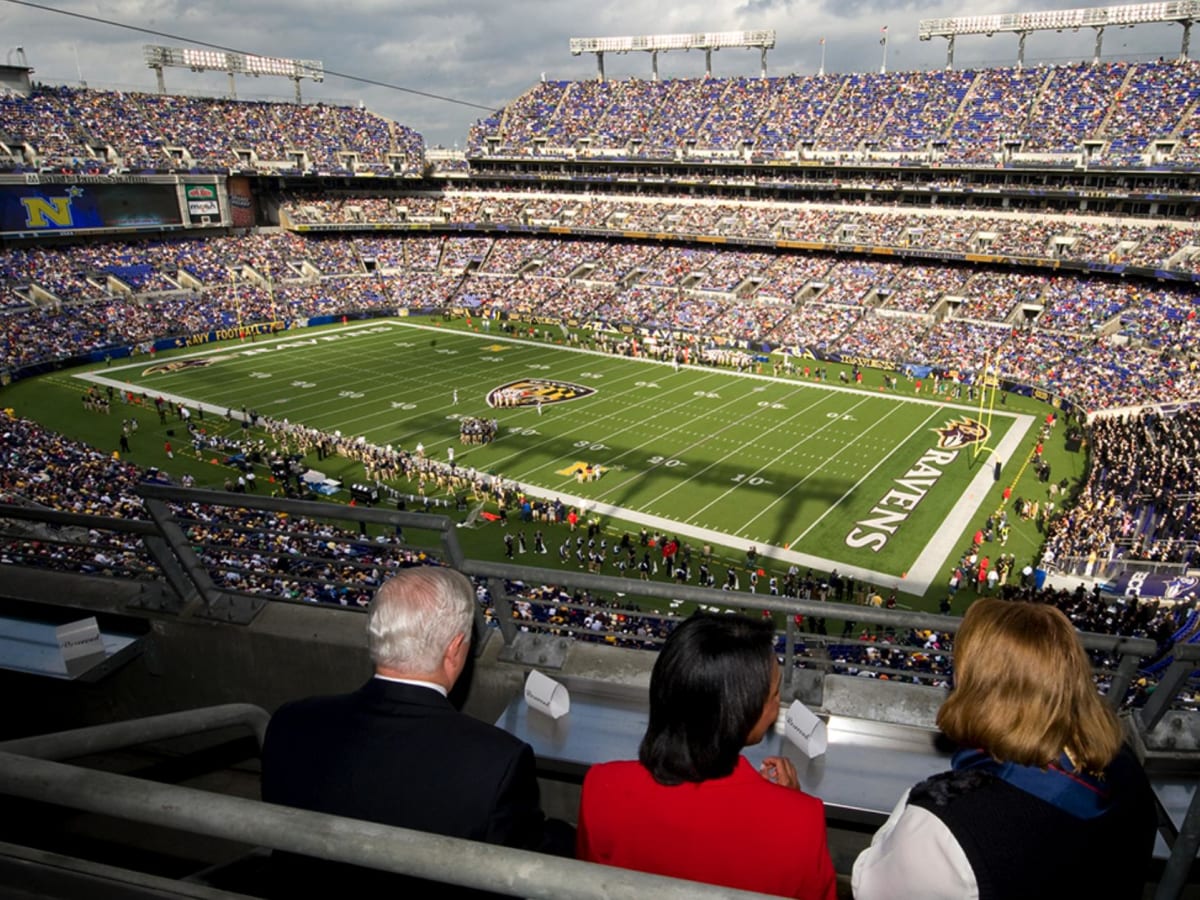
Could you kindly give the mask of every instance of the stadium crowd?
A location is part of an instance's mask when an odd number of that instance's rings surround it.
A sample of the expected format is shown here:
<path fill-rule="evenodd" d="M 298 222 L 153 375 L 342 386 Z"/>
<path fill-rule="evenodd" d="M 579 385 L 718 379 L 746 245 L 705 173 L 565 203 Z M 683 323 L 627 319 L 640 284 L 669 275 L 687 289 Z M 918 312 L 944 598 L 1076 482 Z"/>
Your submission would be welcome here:
<path fill-rule="evenodd" d="M 1200 253 L 1179 252 L 1200 247 L 1200 228 L 1193 222 L 1157 219 L 1136 222 L 1093 215 L 970 212 L 880 209 L 858 204 L 707 200 L 692 198 L 560 195 L 552 199 L 522 194 L 462 190 L 424 197 L 399 194 L 390 199 L 363 197 L 356 193 L 332 197 L 313 191 L 290 191 L 281 198 L 284 222 L 312 226 L 346 224 L 348 211 L 362 224 L 399 227 L 413 222 L 470 227 L 482 223 L 513 226 L 556 226 L 607 231 L 617 235 L 632 233 L 670 234 L 685 238 L 704 235 L 753 240 L 796 240 L 830 249 L 873 246 L 952 254 L 985 253 L 1000 257 L 1076 261 L 1104 266 L 1117 264 L 1191 273 L 1199 271 Z"/>
<path fill-rule="evenodd" d="M 381 447 L 281 421 L 261 419 L 273 446 L 237 436 L 204 442 L 202 428 L 196 427 L 206 456 L 218 449 L 231 460 L 291 453 L 337 454 L 361 461 L 368 478 L 409 479 L 422 500 L 439 492 L 489 499 L 515 517 L 503 536 L 511 549 L 515 531 L 520 552 L 549 555 L 542 528 L 579 522 L 581 530 L 557 549 L 559 565 L 588 565 L 589 571 L 723 587 L 726 607 L 752 610 L 755 595 L 778 595 L 893 609 L 896 596 L 842 576 L 790 570 L 784 577 L 759 577 L 758 561 L 730 566 L 721 578 L 710 548 L 694 548 L 661 534 L 606 539 L 600 524 L 556 503 L 524 496 L 504 480 L 392 447 Z M 1195 556 L 1198 537 L 1191 511 L 1197 495 L 1195 459 L 1200 458 L 1200 412 L 1193 408 L 1166 415 L 1100 418 L 1094 428 L 1096 463 L 1077 503 L 1050 521 L 1047 556 L 1125 552 L 1138 559 L 1185 561 Z M 378 584 L 399 567 L 438 562 L 406 544 L 400 532 L 372 537 L 328 521 L 246 509 L 192 504 L 173 508 L 189 542 L 222 589 L 307 602 L 365 607 Z M 126 519 L 147 518 L 135 488 L 147 472 L 4 411 L 0 413 L 0 496 L 5 502 Z M 1014 557 L 1001 553 L 990 568 L 1001 576 L 985 580 L 987 545 L 965 554 L 943 610 L 948 612 L 959 590 L 1055 604 L 1083 631 L 1153 637 L 1165 651 L 1196 614 L 1190 604 L 1162 605 L 1078 589 L 1072 591 L 1035 588 L 1028 568 L 1018 574 L 1007 564 Z M 844 624 L 840 638 L 799 639 L 794 648 L 798 666 L 819 666 L 845 674 L 947 686 L 952 675 L 952 637 L 932 631 L 897 630 L 873 624 L 866 609 Z M 589 591 L 509 583 L 512 616 L 524 627 L 622 646 L 656 648 L 669 631 L 674 613 L 645 612 Z M 162 574 L 139 537 L 101 529 L 84 530 L 28 524 L 10 527 L 0 552 L 0 563 L 154 580 Z M 796 628 L 803 635 L 828 635 L 825 618 L 797 617 Z M 479 600 L 493 621 L 497 610 L 486 586 L 479 586 Z M 1141 700 L 1152 678 L 1135 683 L 1130 702 Z M 1114 660 L 1096 657 L 1096 664 L 1112 667 Z"/>
<path fill-rule="evenodd" d="M 623 158 L 674 158 L 679 155 L 729 154 L 761 161 L 790 157 L 882 158 L 993 165 L 1024 154 L 1053 162 L 1078 160 L 1085 140 L 1097 146 L 1090 159 L 1099 164 L 1145 164 L 1149 155 L 1157 162 L 1195 163 L 1197 127 L 1190 121 L 1179 134 L 1178 111 L 1189 109 L 1200 93 L 1200 68 L 1195 61 L 1159 61 L 988 69 L 834 74 L 805 77 L 679 79 L 675 80 L 541 81 L 498 113 L 478 122 L 469 135 L 468 156 L 615 156 Z M 1154 151 L 1155 138 L 1170 139 L 1166 148 Z"/>
<path fill-rule="evenodd" d="M 400 534 L 371 537 L 327 521 L 242 509 L 192 504 L 173 508 L 189 540 L 222 589 L 303 601 L 365 606 L 380 582 L 398 567 L 433 562 L 423 551 L 404 546 Z M 163 479 L 166 473 L 145 472 L 115 455 L 102 452 L 4 410 L 0 412 L 0 498 L 7 503 L 101 517 L 136 520 L 149 519 L 135 488 L 144 478 Z M 139 537 L 118 531 L 27 524 L 23 532 L 15 521 L 10 522 L 0 552 L 0 563 L 139 579 L 160 579 L 162 571 Z M 222 441 L 226 454 L 244 448 Z M 204 445 L 210 453 L 216 444 Z"/>
<path fill-rule="evenodd" d="M 424 141 L 415 131 L 355 107 L 199 98 L 174 95 L 104 91 L 66 87 L 38 87 L 29 97 L 0 93 L 0 140 L 11 152 L 0 156 L 0 170 L 23 172 L 51 171 L 90 174 L 180 172 L 240 172 L 399 175 L 420 173 L 424 165 Z"/>
<path fill-rule="evenodd" d="M 1076 502 L 1052 522 L 1044 547 L 1050 561 L 1070 557 L 1088 559 L 1092 571 L 1100 571 L 1106 563 L 1119 558 L 1194 565 L 1200 557 L 1200 528 L 1196 514 L 1200 493 L 1200 408 L 1188 407 L 1169 413 L 1144 412 L 1137 415 L 1097 417 L 1090 429 L 1092 462 Z"/>
<path fill-rule="evenodd" d="M 6 368 L 154 345 L 154 341 L 267 323 L 272 331 L 318 316 L 414 310 L 465 310 L 490 324 L 496 319 L 571 321 L 596 328 L 669 332 L 700 346 L 766 347 L 839 360 L 868 359 L 881 367 L 928 366 L 966 380 L 990 355 L 1010 378 L 1072 398 L 1089 410 L 1148 402 L 1186 399 L 1200 395 L 1200 372 L 1194 350 L 1198 299 L 1194 289 L 1142 281 L 839 258 L 830 254 L 698 249 L 654 244 L 442 236 L 305 237 L 285 231 L 201 239 L 157 240 L 0 250 L 0 294 L 14 301 L 0 311 L 5 338 L 1 358 Z M 125 281 L 114 269 L 154 273 L 154 279 Z"/>
<path fill-rule="evenodd" d="M 892 370 L 908 365 L 934 369 L 933 390 L 956 392 L 991 358 L 1010 379 L 1064 396 L 1090 410 L 1200 397 L 1200 359 L 1196 354 L 1200 228 L 1195 222 L 1019 212 L 909 209 L 863 203 L 822 203 L 451 189 L 435 194 L 291 189 L 275 197 L 284 229 L 213 237 L 5 246 L 0 252 L 0 319 L 6 370 L 90 354 L 148 351 L 159 340 L 264 324 L 281 329 L 313 317 L 411 310 L 465 311 L 483 323 L 552 320 L 657 338 L 592 342 L 598 350 L 750 369 L 767 359 L 790 376 L 811 377 L 792 361 L 805 354 Z M 656 81 L 543 81 L 471 131 L 469 154 L 683 158 L 695 153 L 750 161 L 877 158 L 902 163 L 1075 163 L 1086 150 L 1089 163 L 1146 166 L 1200 162 L 1200 63 L 1156 62 L 1011 69 Z M 39 87 L 31 97 L 0 95 L 0 170 L 104 174 L 124 171 L 415 174 L 424 166 L 421 136 L 360 109 Z M 1097 459 L 1077 504 L 1049 522 L 1048 555 L 1185 562 L 1195 556 L 1196 414 L 1097 419 L 1092 440 Z M 360 606 L 392 565 L 420 561 L 390 537 L 374 543 L 325 525 L 245 512 L 232 522 L 198 507 L 187 512 L 189 533 L 230 588 Z M 137 516 L 136 469 L 7 416 L 5 490 L 23 502 Z M 438 460 L 267 420 L 281 448 L 340 454 L 361 462 L 368 480 L 407 478 L 418 493 L 485 496 L 507 510 L 525 507 L 510 485 Z M 1024 261 L 1148 268 L 1185 277 L 1177 284 L 927 260 L 968 254 Z M 581 621 L 560 592 L 541 593 L 526 610 L 555 609 L 563 628 L 618 631 L 636 643 L 663 636 L 662 628 L 616 614 Z M 937 635 L 924 658 L 851 648 L 834 662 L 944 675 Z M 153 573 L 156 567 L 136 542 L 109 536 L 86 565 L 100 571 Z M 479 227 L 589 229 L 580 239 L 403 233 L 408 226 Z M 66 543 L 20 543 L 18 552 L 63 563 Z M 1073 614 L 1103 631 L 1103 610 L 1072 594 Z M 908 261 L 844 254 L 855 247 L 910 252 Z M 1142 615 L 1116 622 L 1152 632 L 1161 624 Z M 948 174 L 926 186 L 957 188 L 963 176 Z M 777 251 L 775 241 L 803 242 L 804 252 Z M 334 580 L 353 587 L 331 595 L 320 585 Z M 719 237 L 722 249 L 685 242 Z M 322 226 L 365 226 L 326 234 Z M 464 441 L 480 436 L 464 423 Z"/>

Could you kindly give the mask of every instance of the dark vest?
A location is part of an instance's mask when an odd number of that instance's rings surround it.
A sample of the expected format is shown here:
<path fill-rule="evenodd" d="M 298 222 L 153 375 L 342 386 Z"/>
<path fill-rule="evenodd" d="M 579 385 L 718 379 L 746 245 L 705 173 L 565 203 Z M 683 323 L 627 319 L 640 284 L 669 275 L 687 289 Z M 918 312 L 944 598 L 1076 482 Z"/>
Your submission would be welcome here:
<path fill-rule="evenodd" d="M 942 773 L 913 787 L 908 804 L 928 810 L 946 825 L 966 854 L 978 883 L 980 900 L 1062 900 L 1073 896 L 1093 900 L 1138 900 L 1143 893 L 1154 842 L 1157 819 L 1154 796 L 1142 768 L 1128 751 L 1123 751 L 1105 773 L 1113 801 L 1107 811 L 1092 819 L 1079 819 L 1048 802 L 983 771 L 971 770 Z"/>

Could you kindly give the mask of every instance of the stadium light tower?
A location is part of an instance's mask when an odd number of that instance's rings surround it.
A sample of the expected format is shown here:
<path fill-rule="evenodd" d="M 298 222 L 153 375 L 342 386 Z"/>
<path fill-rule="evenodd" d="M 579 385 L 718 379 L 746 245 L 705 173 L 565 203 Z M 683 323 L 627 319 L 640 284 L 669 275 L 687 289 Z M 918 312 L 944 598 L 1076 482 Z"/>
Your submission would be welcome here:
<path fill-rule="evenodd" d="M 179 48 L 151 45 L 143 45 L 144 58 L 148 66 L 156 71 L 158 93 L 166 93 L 163 69 L 167 67 L 185 68 L 195 72 L 208 71 L 228 72 L 231 97 L 236 98 L 235 75 L 239 73 L 256 77 L 264 75 L 286 77 L 293 81 L 295 89 L 295 103 L 301 104 L 300 81 L 305 78 L 321 83 L 324 79 L 323 61 L 260 56 L 218 50 Z"/>
<path fill-rule="evenodd" d="M 1179 61 L 1188 60 L 1191 24 L 1200 16 L 1200 0 L 1167 0 L 1161 2 L 1093 8 L 1084 8 L 933 19 L 921 20 L 919 27 L 919 40 L 927 41 L 934 37 L 943 37 L 948 40 L 946 68 L 953 68 L 954 38 L 958 35 L 983 34 L 989 38 L 998 31 L 1018 34 L 1018 68 L 1023 67 L 1026 36 L 1035 31 L 1076 31 L 1088 26 L 1097 32 L 1093 63 L 1098 64 L 1101 58 L 1104 29 L 1109 26 L 1132 27 L 1137 24 L 1178 23 L 1184 28 Z"/>
<path fill-rule="evenodd" d="M 638 51 L 651 53 L 652 63 L 652 80 L 658 81 L 658 53 L 673 50 L 705 50 L 705 77 L 711 77 L 711 53 L 724 47 L 737 48 L 760 48 L 761 77 L 766 78 L 766 51 L 775 47 L 775 30 L 750 31 L 586 38 L 570 38 L 569 43 L 571 55 L 578 56 L 584 53 L 596 53 L 598 68 L 597 81 L 605 81 L 604 53 L 626 53 Z"/>

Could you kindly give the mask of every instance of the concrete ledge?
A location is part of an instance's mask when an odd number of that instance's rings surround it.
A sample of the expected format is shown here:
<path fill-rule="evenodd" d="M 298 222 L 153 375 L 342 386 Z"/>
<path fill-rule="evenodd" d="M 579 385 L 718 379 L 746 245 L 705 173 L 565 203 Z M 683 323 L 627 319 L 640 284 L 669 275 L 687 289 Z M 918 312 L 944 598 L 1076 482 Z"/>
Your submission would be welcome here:
<path fill-rule="evenodd" d="M 892 724 L 936 729 L 936 714 L 948 692 L 940 688 L 851 676 L 827 675 L 824 680 L 823 708 L 828 714 Z"/>

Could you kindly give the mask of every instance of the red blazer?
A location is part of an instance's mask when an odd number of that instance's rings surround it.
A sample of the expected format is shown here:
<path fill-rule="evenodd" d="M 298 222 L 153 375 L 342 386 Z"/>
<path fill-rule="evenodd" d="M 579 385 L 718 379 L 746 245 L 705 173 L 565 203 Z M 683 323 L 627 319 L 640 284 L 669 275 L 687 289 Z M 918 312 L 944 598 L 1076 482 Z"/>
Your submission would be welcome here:
<path fill-rule="evenodd" d="M 735 888 L 808 900 L 836 900 L 836 875 L 828 851 L 823 803 L 807 794 L 773 784 L 761 776 L 743 756 L 730 777 L 673 786 L 660 785 L 636 760 L 593 765 L 583 782 L 577 838 L 578 859 Z"/>

